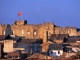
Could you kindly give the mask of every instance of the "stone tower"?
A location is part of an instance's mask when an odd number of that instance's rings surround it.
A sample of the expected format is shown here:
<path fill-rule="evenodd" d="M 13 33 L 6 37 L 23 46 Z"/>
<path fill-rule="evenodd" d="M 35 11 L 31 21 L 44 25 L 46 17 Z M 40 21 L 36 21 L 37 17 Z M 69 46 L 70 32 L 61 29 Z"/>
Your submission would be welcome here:
<path fill-rule="evenodd" d="M 49 23 L 45 22 L 44 25 L 44 39 L 43 37 L 44 42 L 47 42 L 47 34 L 48 32 L 48 37 L 50 37 L 52 33 L 53 35 L 54 33 L 54 23 L 50 22 L 52 23 Z"/>

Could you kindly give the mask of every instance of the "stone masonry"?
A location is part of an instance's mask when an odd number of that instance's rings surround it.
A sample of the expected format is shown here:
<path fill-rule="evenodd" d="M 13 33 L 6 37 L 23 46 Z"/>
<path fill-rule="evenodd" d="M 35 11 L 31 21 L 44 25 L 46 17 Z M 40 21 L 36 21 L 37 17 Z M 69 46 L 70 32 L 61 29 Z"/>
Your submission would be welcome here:
<path fill-rule="evenodd" d="M 24 36 L 26 38 L 31 38 L 29 39 L 33 38 L 32 39 L 42 38 L 44 43 L 45 42 L 47 41 L 46 35 L 47 36 L 46 32 L 48 31 L 48 36 L 51 36 L 51 34 L 69 34 L 69 36 L 75 36 L 80 35 L 77 31 L 75 27 L 65 27 L 65 28 L 58 26 L 54 25 L 54 23 L 52 22 L 45 22 L 42 24 L 27 24 L 27 21 L 25 20 L 19 20 L 15 21 L 15 23 L 11 25 L 10 25 L 12 32 L 13 35 L 22 36 Z M 9 25 L 5 24 L 7 25 L 0 24 L 0 35 L 5 35 L 7 26 Z M 8 30 L 8 32 L 9 32 L 9 31 Z"/>

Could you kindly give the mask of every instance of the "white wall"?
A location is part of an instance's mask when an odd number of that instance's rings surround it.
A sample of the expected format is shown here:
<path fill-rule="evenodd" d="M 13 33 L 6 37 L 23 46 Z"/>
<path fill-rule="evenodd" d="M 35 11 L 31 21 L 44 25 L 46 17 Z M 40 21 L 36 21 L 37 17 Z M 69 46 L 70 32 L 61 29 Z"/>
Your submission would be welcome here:
<path fill-rule="evenodd" d="M 59 56 L 63 54 L 63 50 L 55 50 L 50 50 L 49 53 L 50 56 L 54 56 L 53 52 L 54 53 L 56 53 L 55 57 L 56 56 Z M 60 54 L 58 54 L 58 51 L 60 51 Z M 51 52 L 51 51 L 52 51 L 52 55 Z"/>

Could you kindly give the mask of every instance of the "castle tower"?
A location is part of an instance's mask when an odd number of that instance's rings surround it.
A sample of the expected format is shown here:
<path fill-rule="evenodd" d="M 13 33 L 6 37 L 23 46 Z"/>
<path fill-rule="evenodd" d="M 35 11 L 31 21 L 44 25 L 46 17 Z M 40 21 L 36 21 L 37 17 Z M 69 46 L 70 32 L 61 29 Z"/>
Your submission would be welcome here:
<path fill-rule="evenodd" d="M 16 20 L 14 24 L 17 25 L 26 25 L 27 24 L 27 20 Z"/>
<path fill-rule="evenodd" d="M 48 38 L 52 35 L 50 34 L 54 34 L 54 23 L 50 22 L 52 23 L 46 23 L 45 21 L 44 26 L 44 36 L 43 40 L 45 41 L 42 42 L 47 42 L 47 32 L 48 34 Z"/>

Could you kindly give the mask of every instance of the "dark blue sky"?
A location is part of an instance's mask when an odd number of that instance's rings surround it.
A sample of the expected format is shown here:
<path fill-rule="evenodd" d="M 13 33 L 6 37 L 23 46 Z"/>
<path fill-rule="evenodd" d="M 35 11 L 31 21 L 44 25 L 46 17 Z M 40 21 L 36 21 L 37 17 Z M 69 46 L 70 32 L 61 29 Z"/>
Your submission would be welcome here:
<path fill-rule="evenodd" d="M 28 22 L 28 23 L 33 24 L 37 24 L 45 22 L 54 22 L 56 25 L 64 27 L 67 26 L 72 26 L 79 27 L 80 29 L 80 0 L 0 0 L 0 23 L 7 24 L 7 23 L 9 24 L 13 24 L 16 19 L 18 20 L 21 18 L 17 16 L 20 11 L 22 10 L 23 14 L 22 18 L 29 21 Z"/>

